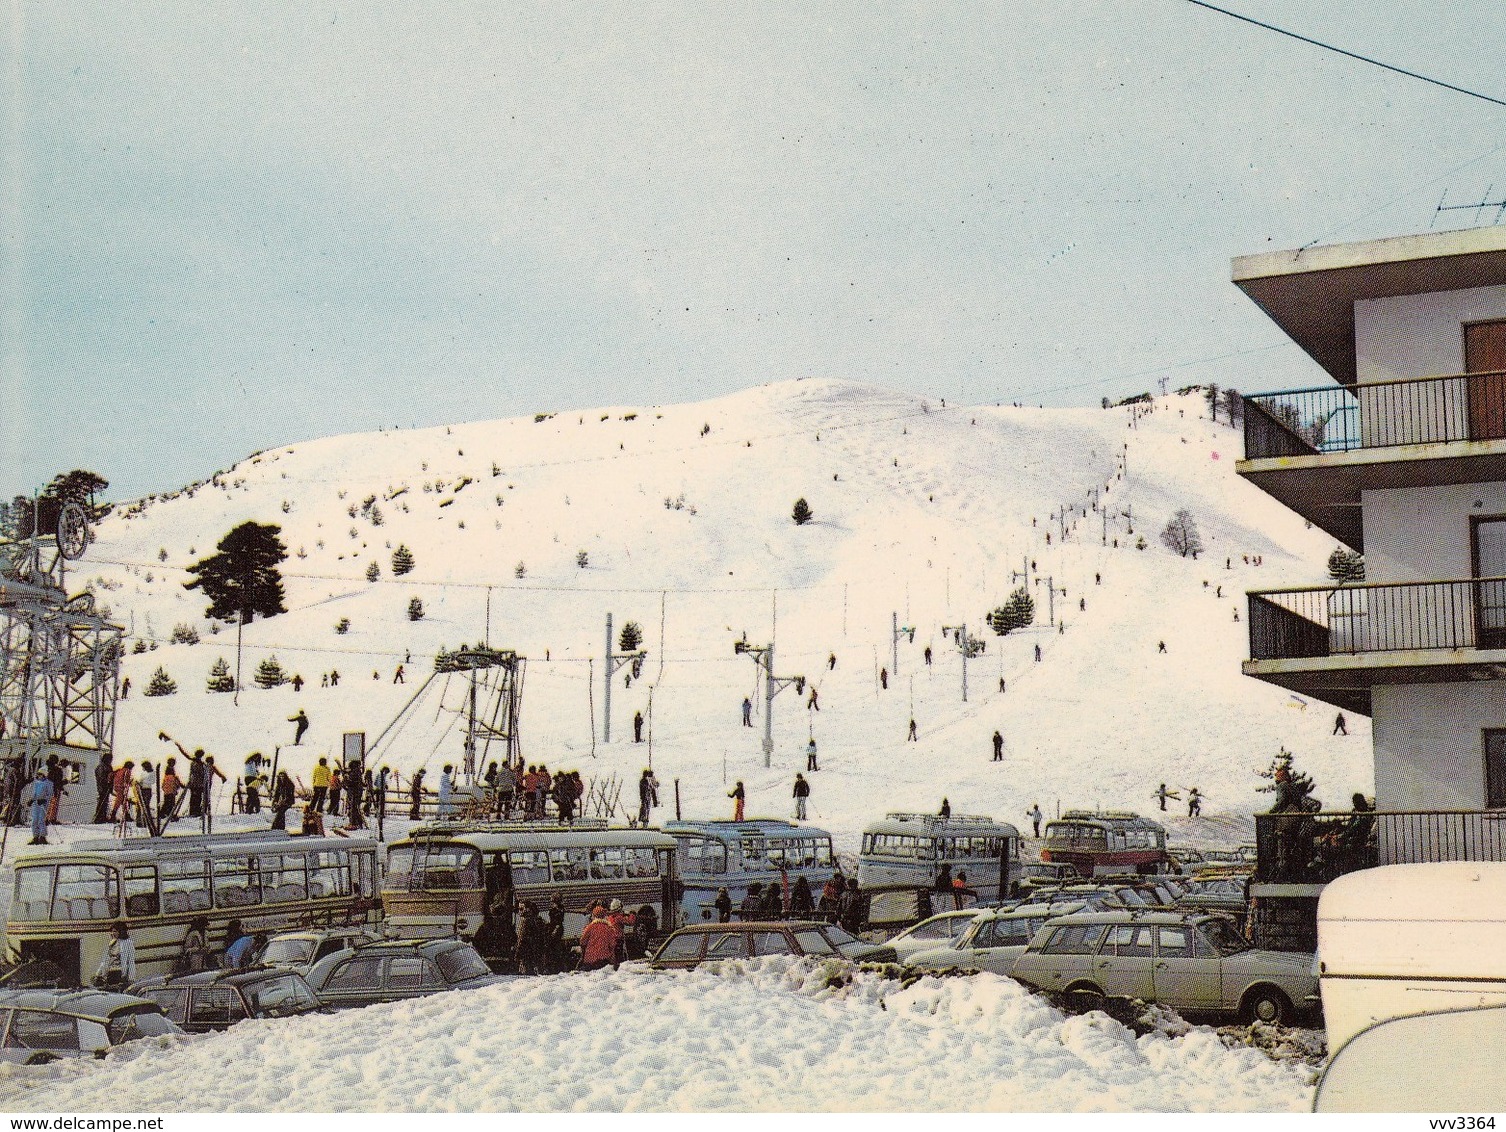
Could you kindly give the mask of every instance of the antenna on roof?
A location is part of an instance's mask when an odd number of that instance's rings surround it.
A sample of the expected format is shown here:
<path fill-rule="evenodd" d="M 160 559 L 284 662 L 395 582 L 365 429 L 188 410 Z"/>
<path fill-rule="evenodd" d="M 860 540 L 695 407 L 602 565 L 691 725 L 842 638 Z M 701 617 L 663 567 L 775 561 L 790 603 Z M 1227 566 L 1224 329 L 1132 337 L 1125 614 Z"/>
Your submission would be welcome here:
<path fill-rule="evenodd" d="M 1480 202 L 1451 205 L 1445 205 L 1447 191 L 1446 187 L 1444 193 L 1435 209 L 1434 217 L 1430 227 L 1435 223 L 1439 214 L 1444 211 L 1471 210 L 1475 211 L 1474 223 L 1480 223 L 1480 213 L 1486 209 L 1496 209 L 1496 214 L 1491 223 L 1499 224 L 1506 213 L 1506 197 L 1495 202 L 1489 199 L 1493 184 L 1488 186 Z"/>

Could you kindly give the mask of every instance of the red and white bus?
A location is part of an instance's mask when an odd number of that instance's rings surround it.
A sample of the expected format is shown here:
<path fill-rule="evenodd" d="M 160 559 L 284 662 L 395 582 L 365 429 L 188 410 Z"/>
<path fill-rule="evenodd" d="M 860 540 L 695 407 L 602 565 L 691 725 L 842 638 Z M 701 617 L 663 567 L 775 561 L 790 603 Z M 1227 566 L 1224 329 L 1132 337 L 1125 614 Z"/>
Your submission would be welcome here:
<path fill-rule="evenodd" d="M 1165 831 L 1159 824 L 1132 812 L 1114 811 L 1099 812 L 1070 810 L 1046 825 L 1041 861 L 1074 865 L 1082 876 L 1133 873 L 1150 874 L 1168 871 L 1171 858 L 1167 852 Z"/>

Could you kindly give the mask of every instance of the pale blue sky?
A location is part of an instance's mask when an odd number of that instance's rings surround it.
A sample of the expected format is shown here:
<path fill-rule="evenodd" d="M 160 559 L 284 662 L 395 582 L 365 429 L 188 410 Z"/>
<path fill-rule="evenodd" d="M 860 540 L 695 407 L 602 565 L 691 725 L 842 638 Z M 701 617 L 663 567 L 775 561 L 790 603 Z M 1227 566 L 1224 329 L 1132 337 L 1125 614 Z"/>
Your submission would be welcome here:
<path fill-rule="evenodd" d="M 13 0 L 6 15 L 0 219 L 0 495 L 26 491 L 74 465 L 100 471 L 120 498 L 171 488 L 228 466 L 252 450 L 330 433 L 517 415 L 547 409 L 689 400 L 803 375 L 847 377 L 960 401 L 1072 404 L 1210 378 L 1251 391 L 1327 380 L 1227 280 L 1231 255 L 1427 229 L 1444 188 L 1455 201 L 1506 190 L 1506 109 L 1383 72 L 1173 0 L 887 5 L 127 4 Z M 1504 98 L 1498 6 L 1228 1 L 1237 11 Z"/>

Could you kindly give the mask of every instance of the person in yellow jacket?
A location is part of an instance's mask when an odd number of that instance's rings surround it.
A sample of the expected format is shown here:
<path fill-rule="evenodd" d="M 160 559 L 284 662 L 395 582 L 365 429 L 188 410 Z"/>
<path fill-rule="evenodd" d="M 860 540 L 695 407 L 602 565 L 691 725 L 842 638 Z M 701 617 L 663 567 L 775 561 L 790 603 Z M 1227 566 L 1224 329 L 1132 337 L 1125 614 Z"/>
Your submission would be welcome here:
<path fill-rule="evenodd" d="M 321 757 L 312 772 L 312 806 L 315 811 L 322 811 L 331 784 L 332 774 L 327 757 Z"/>

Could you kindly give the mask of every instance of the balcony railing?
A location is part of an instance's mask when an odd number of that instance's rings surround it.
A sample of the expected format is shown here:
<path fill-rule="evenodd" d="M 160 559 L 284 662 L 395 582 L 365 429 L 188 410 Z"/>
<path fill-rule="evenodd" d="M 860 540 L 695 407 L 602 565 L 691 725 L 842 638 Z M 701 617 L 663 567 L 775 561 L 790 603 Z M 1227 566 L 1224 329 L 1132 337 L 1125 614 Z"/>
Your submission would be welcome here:
<path fill-rule="evenodd" d="M 1326 657 L 1384 651 L 1506 648 L 1506 578 L 1493 577 L 1436 582 L 1387 584 L 1365 583 L 1248 593 L 1250 656 L 1256 660 Z"/>
<path fill-rule="evenodd" d="M 1484 811 L 1353 812 L 1256 814 L 1257 863 L 1253 879 L 1258 883 L 1325 883 L 1349 872 L 1378 865 L 1454 861 L 1493 862 L 1506 861 L 1506 812 Z"/>
<path fill-rule="evenodd" d="M 1506 371 L 1483 372 L 1251 395 L 1244 399 L 1245 453 L 1247 459 L 1310 455 L 1403 445 L 1506 438 Z"/>

